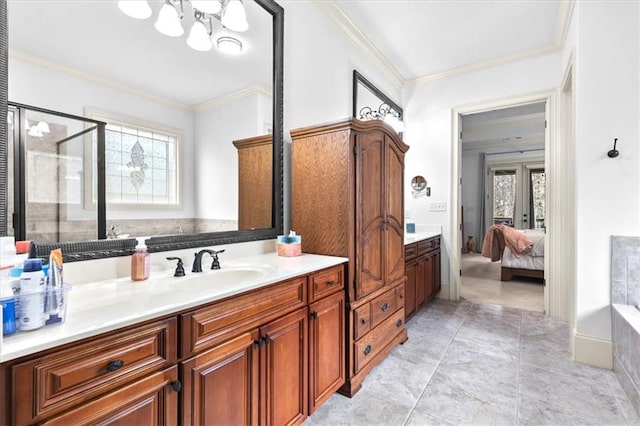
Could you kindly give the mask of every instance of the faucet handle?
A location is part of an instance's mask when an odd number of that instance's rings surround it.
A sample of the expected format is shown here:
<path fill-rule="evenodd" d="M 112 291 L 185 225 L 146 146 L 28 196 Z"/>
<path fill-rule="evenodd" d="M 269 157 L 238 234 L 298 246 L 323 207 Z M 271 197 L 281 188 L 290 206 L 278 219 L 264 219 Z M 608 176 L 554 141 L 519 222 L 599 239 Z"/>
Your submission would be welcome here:
<path fill-rule="evenodd" d="M 177 260 L 177 264 L 176 269 L 174 275 L 174 277 L 180 277 L 185 276 L 185 273 L 182 259 L 178 257 L 168 257 L 165 259 L 170 260 Z"/>
<path fill-rule="evenodd" d="M 212 262 L 211 269 L 221 269 L 220 264 L 218 256 L 219 253 L 222 253 L 226 250 L 224 249 L 216 251 L 212 251 L 212 256 L 213 260 Z"/>

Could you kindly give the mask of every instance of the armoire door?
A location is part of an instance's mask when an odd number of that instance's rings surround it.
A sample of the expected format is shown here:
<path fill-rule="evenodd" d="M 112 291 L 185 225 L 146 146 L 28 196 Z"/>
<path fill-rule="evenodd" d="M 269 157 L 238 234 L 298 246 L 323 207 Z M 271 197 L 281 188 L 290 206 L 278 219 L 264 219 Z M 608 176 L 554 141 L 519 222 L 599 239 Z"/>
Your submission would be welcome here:
<path fill-rule="evenodd" d="M 384 255 L 385 285 L 392 285 L 405 277 L 404 243 L 404 204 L 403 200 L 404 194 L 403 188 L 404 168 L 404 154 L 396 144 L 390 138 L 385 136 L 385 153 L 384 158 L 385 166 L 383 174 L 384 178 L 385 210 Z"/>
<path fill-rule="evenodd" d="M 356 265 L 356 298 L 361 298 L 384 286 L 384 268 L 385 210 L 384 197 L 385 192 L 384 163 L 385 140 L 383 134 L 379 132 L 356 134 L 355 158 L 356 168 L 356 247 L 358 247 Z"/>

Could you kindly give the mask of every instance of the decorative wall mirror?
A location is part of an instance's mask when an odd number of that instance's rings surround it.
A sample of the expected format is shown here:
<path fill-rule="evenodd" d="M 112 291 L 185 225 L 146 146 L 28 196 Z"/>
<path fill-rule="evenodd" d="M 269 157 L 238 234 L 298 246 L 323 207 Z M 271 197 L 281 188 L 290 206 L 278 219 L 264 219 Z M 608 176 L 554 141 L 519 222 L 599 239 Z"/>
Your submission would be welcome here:
<path fill-rule="evenodd" d="M 0 0 L 1 16 L 8 20 L 1 23 L 0 111 L 10 121 L 0 120 L 0 234 L 32 240 L 40 251 L 61 246 L 68 261 L 130 254 L 135 244 L 133 237 L 150 237 L 147 242 L 150 252 L 274 238 L 282 233 L 283 45 L 283 9 L 273 0 L 243 1 L 246 21 L 239 26 L 225 18 L 228 1 L 195 2 L 187 0 L 137 2 L 148 5 L 147 19 L 134 19 L 136 12 L 119 8 L 118 0 L 72 2 L 51 0 Z M 262 200 L 258 206 L 247 193 L 246 182 L 260 175 Z M 86 121 L 105 124 L 104 150 L 100 151 L 98 133 L 87 131 Z M 173 23 L 160 23 L 161 8 L 175 14 Z M 209 12 L 198 9 L 214 4 L 223 9 Z M 241 219 L 260 209 L 262 218 Z M 259 146 L 258 155 L 238 148 Z M 18 104 L 8 116 L 8 103 Z M 183 36 L 166 36 L 172 31 L 183 32 Z M 235 49 L 235 54 L 225 51 L 226 46 Z"/>
<path fill-rule="evenodd" d="M 403 112 L 402 108 L 381 91 L 361 74 L 357 70 L 353 70 L 353 117 L 362 120 L 367 120 L 378 119 L 383 120 L 393 127 L 401 136 L 404 129 L 403 120 Z"/>

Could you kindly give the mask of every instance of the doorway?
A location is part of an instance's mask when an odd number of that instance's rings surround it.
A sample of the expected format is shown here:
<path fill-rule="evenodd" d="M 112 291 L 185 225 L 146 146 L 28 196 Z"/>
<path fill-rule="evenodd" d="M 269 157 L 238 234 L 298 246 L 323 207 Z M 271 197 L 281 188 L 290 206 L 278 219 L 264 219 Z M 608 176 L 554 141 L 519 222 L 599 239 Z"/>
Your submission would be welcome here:
<path fill-rule="evenodd" d="M 527 277 L 527 271 L 514 275 L 504 272 L 517 269 L 538 268 L 540 276 L 544 275 L 545 185 L 546 100 L 464 114 L 460 115 L 461 174 L 461 206 L 464 210 L 463 236 L 465 242 L 461 255 L 460 297 L 471 302 L 488 303 L 535 311 L 544 311 L 544 279 Z M 481 254 L 486 233 L 492 226 L 500 224 L 515 229 L 531 238 L 535 235 L 537 259 L 523 259 L 510 256 L 495 262 Z"/>

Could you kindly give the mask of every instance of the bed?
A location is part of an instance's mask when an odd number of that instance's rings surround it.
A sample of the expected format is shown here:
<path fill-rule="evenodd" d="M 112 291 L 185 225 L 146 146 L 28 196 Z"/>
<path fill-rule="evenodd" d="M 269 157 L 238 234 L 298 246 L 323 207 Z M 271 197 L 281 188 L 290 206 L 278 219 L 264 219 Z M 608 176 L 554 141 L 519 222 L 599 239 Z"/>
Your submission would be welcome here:
<path fill-rule="evenodd" d="M 515 276 L 528 277 L 540 279 L 544 279 L 544 232 L 539 230 L 517 230 L 531 240 L 532 244 L 530 249 L 517 256 L 505 241 L 504 233 L 505 229 L 501 227 L 497 227 L 493 230 L 495 240 L 498 245 L 499 257 L 501 261 L 501 281 L 509 281 Z"/>

